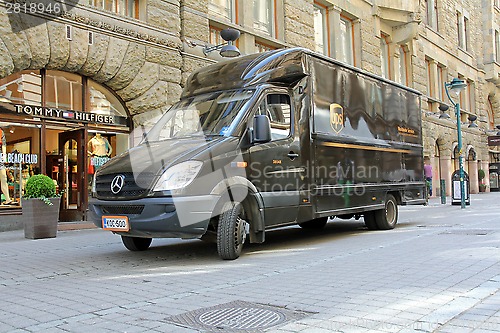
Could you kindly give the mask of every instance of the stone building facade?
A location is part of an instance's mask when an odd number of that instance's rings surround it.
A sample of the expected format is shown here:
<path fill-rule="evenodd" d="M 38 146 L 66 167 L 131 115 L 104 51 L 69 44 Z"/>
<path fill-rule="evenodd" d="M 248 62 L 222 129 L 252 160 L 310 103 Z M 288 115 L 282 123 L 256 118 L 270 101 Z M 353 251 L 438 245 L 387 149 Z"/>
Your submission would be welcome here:
<path fill-rule="evenodd" d="M 20 133 L 26 125 L 35 131 L 28 142 L 40 144 L 37 168 L 48 174 L 58 169 L 56 164 L 51 164 L 49 155 L 64 156 L 63 147 L 54 148 L 54 154 L 49 154 L 49 137 L 66 137 L 60 133 L 84 131 L 79 140 L 85 143 L 96 132 L 103 132 L 111 142 L 116 154 L 137 142 L 143 128 L 148 126 L 171 105 L 178 100 L 185 80 L 193 70 L 223 59 L 215 52 L 204 54 L 205 46 L 220 43 L 219 31 L 228 27 L 237 29 L 242 33 L 236 44 L 243 54 L 284 47 L 299 46 L 309 48 L 411 87 L 423 92 L 424 152 L 434 169 L 433 184 L 434 193 L 438 193 L 440 179 L 446 179 L 446 194 L 451 194 L 450 176 L 457 164 L 455 114 L 450 107 L 448 120 L 438 110 L 440 104 L 450 105 L 444 90 L 444 83 L 457 76 L 467 81 L 468 89 L 461 96 L 465 165 L 470 174 L 472 192 L 479 191 L 478 168 L 486 171 L 485 183 L 489 184 L 489 164 L 499 160 L 496 146 L 488 146 L 487 137 L 496 133 L 495 125 L 500 125 L 500 66 L 499 27 L 500 5 L 498 0 L 228 0 L 82 0 L 78 2 L 51 0 L 0 0 L 0 103 L 7 103 L 0 111 L 0 127 L 6 128 L 7 142 L 21 143 L 15 133 Z M 102 98 L 109 107 L 105 113 L 121 117 L 123 126 L 115 127 L 94 120 L 55 119 L 49 108 L 42 117 L 30 113 L 14 114 L 8 103 L 73 110 L 90 113 L 100 113 L 93 106 L 97 97 Z M 73 203 L 67 198 L 68 205 L 83 212 L 85 208 L 91 158 L 84 153 L 75 163 L 83 181 L 76 186 L 85 193 Z M 75 83 L 82 100 L 76 104 L 58 102 L 57 88 L 51 84 L 66 75 Z M 26 96 L 31 80 L 38 82 L 29 95 L 36 95 L 32 101 Z M 477 116 L 476 127 L 468 127 L 468 116 Z M 9 212 L 16 212 L 15 206 L 9 207 Z M 13 102 L 11 96 L 18 96 L 17 102 Z"/>

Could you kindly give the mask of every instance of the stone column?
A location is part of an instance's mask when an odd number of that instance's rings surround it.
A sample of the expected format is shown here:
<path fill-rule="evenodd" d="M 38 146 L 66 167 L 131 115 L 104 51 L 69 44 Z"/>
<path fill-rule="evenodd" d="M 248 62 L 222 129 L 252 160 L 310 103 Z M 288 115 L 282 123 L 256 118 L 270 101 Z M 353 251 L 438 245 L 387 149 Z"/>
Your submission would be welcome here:
<path fill-rule="evenodd" d="M 468 172 L 470 183 L 470 193 L 479 193 L 479 189 L 478 170 L 478 165 L 477 161 L 468 161 Z"/>
<path fill-rule="evenodd" d="M 489 162 L 487 161 L 481 161 L 480 164 L 480 168 L 484 170 L 485 171 L 485 175 L 484 184 L 486 184 L 487 185 L 486 192 L 490 192 L 490 187 L 489 166 Z"/>
<path fill-rule="evenodd" d="M 445 180 L 446 196 L 451 196 L 452 190 L 451 176 L 453 171 L 452 168 L 452 162 L 450 157 L 446 157 L 444 156 L 440 158 L 440 168 L 441 178 Z"/>
<path fill-rule="evenodd" d="M 441 188 L 440 181 L 440 169 L 439 171 L 440 165 L 440 161 L 439 156 L 433 156 L 431 160 L 431 164 L 433 172 L 432 177 L 432 190 L 433 196 L 440 196 L 440 186 Z"/>

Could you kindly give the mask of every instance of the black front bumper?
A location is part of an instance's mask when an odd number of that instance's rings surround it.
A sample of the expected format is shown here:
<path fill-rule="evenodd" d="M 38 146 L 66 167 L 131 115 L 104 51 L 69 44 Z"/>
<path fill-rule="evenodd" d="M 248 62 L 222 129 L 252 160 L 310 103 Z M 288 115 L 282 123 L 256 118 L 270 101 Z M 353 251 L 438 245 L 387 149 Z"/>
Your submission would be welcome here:
<path fill-rule="evenodd" d="M 102 228 L 102 216 L 127 216 L 129 221 L 130 228 L 128 232 L 114 232 L 121 235 L 136 237 L 161 238 L 199 238 L 206 232 L 210 218 L 212 217 L 214 209 L 220 197 L 215 195 L 205 195 L 201 196 L 171 197 L 146 198 L 134 200 L 110 201 L 101 200 L 93 198 L 89 199 L 89 211 L 88 218 L 97 226 Z"/>

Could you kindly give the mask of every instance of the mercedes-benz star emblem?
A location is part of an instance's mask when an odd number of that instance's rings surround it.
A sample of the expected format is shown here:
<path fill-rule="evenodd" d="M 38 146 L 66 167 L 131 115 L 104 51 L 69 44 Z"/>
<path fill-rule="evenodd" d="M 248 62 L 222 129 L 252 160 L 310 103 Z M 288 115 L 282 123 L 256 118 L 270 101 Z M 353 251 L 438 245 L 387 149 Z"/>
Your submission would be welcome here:
<path fill-rule="evenodd" d="M 122 189 L 125 183 L 125 176 L 120 174 L 121 175 L 116 175 L 113 179 L 111 183 L 111 190 L 113 194 L 118 194 Z"/>

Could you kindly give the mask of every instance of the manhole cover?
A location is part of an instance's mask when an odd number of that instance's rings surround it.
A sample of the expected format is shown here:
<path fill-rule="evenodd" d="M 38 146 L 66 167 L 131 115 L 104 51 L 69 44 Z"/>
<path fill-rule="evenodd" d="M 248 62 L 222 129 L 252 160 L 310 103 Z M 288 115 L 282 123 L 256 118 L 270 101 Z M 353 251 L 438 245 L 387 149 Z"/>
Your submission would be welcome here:
<path fill-rule="evenodd" d="M 197 329 L 202 329 L 209 332 L 219 332 L 223 331 L 234 332 L 261 332 L 268 328 L 287 322 L 305 317 L 309 313 L 288 310 L 286 309 L 259 304 L 241 301 L 236 301 L 207 308 L 200 309 L 167 318 L 166 320 L 181 325 Z"/>

